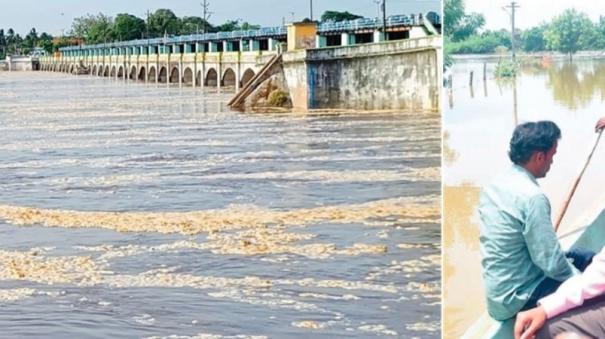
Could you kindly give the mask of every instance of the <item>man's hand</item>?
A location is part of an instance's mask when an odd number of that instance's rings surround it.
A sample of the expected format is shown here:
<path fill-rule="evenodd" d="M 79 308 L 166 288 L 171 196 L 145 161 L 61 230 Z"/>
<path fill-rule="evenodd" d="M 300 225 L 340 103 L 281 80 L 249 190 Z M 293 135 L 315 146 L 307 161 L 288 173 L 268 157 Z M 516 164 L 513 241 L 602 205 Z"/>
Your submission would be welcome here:
<path fill-rule="evenodd" d="M 544 324 L 546 320 L 546 314 L 544 310 L 541 306 L 537 307 L 517 314 L 516 320 L 514 328 L 514 333 L 515 339 L 529 339 L 534 338 L 536 333 Z"/>
<path fill-rule="evenodd" d="M 595 127 L 595 131 L 598 132 L 605 128 L 605 117 L 601 117 L 603 118 L 599 119 Z"/>

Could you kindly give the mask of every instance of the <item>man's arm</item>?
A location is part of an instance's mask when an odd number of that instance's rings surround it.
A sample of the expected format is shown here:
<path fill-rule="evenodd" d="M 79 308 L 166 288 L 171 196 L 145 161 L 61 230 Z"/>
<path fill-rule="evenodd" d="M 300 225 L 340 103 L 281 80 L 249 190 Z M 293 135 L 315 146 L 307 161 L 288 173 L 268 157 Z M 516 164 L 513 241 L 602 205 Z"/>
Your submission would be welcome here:
<path fill-rule="evenodd" d="M 545 195 L 541 194 L 533 197 L 528 201 L 525 209 L 526 213 L 525 227 L 523 233 L 529 253 L 535 265 L 541 268 L 546 276 L 559 281 L 564 281 L 573 275 L 578 272 L 567 259 L 560 246 L 552 225 L 550 205 Z"/>
<path fill-rule="evenodd" d="M 552 294 L 543 298 L 538 301 L 539 306 L 524 312 L 520 312 L 517 316 L 515 324 L 515 338 L 531 338 L 544 324 L 546 320 L 554 317 L 566 311 L 582 305 L 586 300 L 605 294 L 605 248 L 594 257 L 592 262 L 582 274 L 576 275 L 566 281 Z"/>
<path fill-rule="evenodd" d="M 598 132 L 603 129 L 605 128 L 605 117 L 602 117 L 602 118 L 598 120 L 595 128 L 596 132 Z"/>
<path fill-rule="evenodd" d="M 568 310 L 576 307 L 582 305 L 585 300 L 605 294 L 605 248 L 594 257 L 592 262 L 583 273 L 575 276 L 567 280 L 558 288 L 556 292 L 539 300 L 539 303 L 543 308 L 548 318 L 554 317 Z"/>

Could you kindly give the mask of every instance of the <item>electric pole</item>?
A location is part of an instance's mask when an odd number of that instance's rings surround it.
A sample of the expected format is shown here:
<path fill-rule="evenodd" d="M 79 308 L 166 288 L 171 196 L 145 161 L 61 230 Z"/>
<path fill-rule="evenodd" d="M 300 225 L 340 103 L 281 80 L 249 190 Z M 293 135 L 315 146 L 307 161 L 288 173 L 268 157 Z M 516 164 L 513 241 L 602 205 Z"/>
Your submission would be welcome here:
<path fill-rule="evenodd" d="M 387 40 L 386 21 L 386 0 L 382 0 L 382 5 L 383 23 L 383 41 L 385 41 Z"/>
<path fill-rule="evenodd" d="M 313 0 L 310 0 L 310 20 L 313 21 Z"/>
<path fill-rule="evenodd" d="M 515 1 L 513 0 L 510 5 L 506 6 L 506 8 L 510 8 L 511 10 L 511 42 L 512 56 L 514 62 L 516 60 L 515 45 L 515 10 L 519 7 Z"/>
<path fill-rule="evenodd" d="M 210 5 L 208 1 L 209 0 L 204 0 L 201 4 L 201 5 L 203 9 L 203 21 L 204 19 L 203 26 L 203 33 L 206 33 L 207 29 L 206 27 L 209 19 L 211 17 L 212 13 L 212 12 L 209 11 L 209 7 Z"/>

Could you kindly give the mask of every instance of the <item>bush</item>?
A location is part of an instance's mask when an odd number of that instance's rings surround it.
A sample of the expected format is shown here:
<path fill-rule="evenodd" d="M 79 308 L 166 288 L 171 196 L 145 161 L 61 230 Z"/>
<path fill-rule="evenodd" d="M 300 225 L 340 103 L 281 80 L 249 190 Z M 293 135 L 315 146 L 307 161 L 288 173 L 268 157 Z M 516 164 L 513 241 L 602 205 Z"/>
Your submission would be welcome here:
<path fill-rule="evenodd" d="M 495 70 L 495 77 L 500 78 L 515 77 L 518 71 L 519 67 L 518 63 L 517 63 L 510 61 L 500 61 L 497 66 Z"/>
<path fill-rule="evenodd" d="M 276 89 L 270 93 L 268 100 L 269 104 L 274 107 L 281 107 L 285 105 L 288 101 L 289 100 L 288 95 L 288 94 L 283 91 Z"/>
<path fill-rule="evenodd" d="M 467 39 L 463 41 L 451 43 L 449 47 L 452 54 L 475 54 L 490 53 L 494 52 L 495 48 L 500 45 L 500 41 L 494 36 L 472 36 Z"/>

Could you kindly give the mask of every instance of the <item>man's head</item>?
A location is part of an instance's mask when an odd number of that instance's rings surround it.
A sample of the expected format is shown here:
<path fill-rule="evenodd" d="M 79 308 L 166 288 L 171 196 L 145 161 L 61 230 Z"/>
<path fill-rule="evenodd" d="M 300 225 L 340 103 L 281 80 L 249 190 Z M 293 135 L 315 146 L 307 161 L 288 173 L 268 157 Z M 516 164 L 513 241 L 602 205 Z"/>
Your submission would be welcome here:
<path fill-rule="evenodd" d="M 531 173 L 537 178 L 543 178 L 549 170 L 552 163 L 554 154 L 556 153 L 558 141 L 561 137 L 561 131 L 553 121 L 540 121 L 538 122 L 529 122 L 517 126 L 510 141 L 509 157 L 513 163 L 523 167 Z"/>

